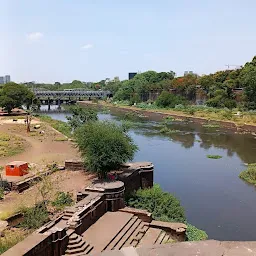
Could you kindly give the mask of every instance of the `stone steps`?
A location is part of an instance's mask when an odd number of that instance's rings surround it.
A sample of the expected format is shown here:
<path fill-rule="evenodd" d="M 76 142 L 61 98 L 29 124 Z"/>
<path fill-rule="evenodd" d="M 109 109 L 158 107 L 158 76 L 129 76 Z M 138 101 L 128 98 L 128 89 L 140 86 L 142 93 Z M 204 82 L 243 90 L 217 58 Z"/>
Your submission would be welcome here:
<path fill-rule="evenodd" d="M 155 244 L 159 244 L 157 245 L 162 244 L 162 242 L 166 235 L 166 232 L 162 231 L 155 242 Z"/>
<path fill-rule="evenodd" d="M 138 219 L 138 217 L 137 216 L 133 216 L 125 225 L 119 232 L 111 241 L 104 249 L 105 250 L 113 250 L 115 247 L 125 234 L 134 224 Z"/>
<path fill-rule="evenodd" d="M 130 237 L 131 236 L 132 236 L 141 223 L 142 221 L 138 218 L 132 227 L 126 232 L 122 238 L 118 243 L 113 249 L 117 249 L 119 250 L 123 247 L 126 242 Z"/>
<path fill-rule="evenodd" d="M 135 247 L 137 246 L 139 242 L 145 234 L 147 231 L 149 227 L 146 222 L 141 222 L 137 229 L 135 231 L 133 235 L 129 237 L 129 238 L 123 246 L 123 247 L 127 247 L 131 246 Z"/>
<path fill-rule="evenodd" d="M 85 255 L 89 253 L 93 250 L 93 246 L 92 246 L 88 243 L 83 240 L 81 236 L 75 233 L 74 233 L 70 235 L 69 240 L 66 251 L 65 250 L 65 255 L 75 255 L 73 256 Z"/>
<path fill-rule="evenodd" d="M 154 228 L 152 228 L 150 227 L 139 243 L 138 245 L 139 247 L 144 246 L 148 246 L 152 245 L 156 242 L 162 231 L 162 230 Z"/>

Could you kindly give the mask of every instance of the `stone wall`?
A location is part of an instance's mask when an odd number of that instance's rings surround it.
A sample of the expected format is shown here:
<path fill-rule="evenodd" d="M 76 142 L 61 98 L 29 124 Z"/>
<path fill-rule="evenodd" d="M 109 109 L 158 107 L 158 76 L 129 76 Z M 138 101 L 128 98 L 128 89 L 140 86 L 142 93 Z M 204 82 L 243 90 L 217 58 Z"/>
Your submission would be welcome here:
<path fill-rule="evenodd" d="M 124 191 L 131 192 L 140 188 L 148 187 L 153 185 L 153 167 L 152 163 L 136 163 L 124 165 L 118 175 L 119 180 L 108 182 L 96 181 L 90 186 L 86 188 L 77 195 L 77 203 L 73 206 L 66 209 L 61 216 L 59 216 L 39 229 L 35 232 L 3 254 L 3 256 L 23 255 L 26 256 L 60 256 L 65 254 L 70 235 L 74 232 L 79 235 L 83 233 L 94 223 L 108 211 L 117 211 L 124 207 Z M 77 162 L 67 161 L 66 169 L 72 170 L 77 170 L 81 168 Z M 152 217 L 140 211 L 139 211 L 138 215 L 145 220 Z"/>

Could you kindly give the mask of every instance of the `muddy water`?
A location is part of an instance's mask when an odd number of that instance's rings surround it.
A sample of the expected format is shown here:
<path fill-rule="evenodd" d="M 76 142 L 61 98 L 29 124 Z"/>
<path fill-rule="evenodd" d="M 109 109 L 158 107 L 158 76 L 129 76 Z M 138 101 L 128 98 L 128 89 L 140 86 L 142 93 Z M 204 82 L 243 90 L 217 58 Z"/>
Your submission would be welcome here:
<path fill-rule="evenodd" d="M 130 132 L 131 136 L 138 145 L 140 150 L 135 157 L 134 161 L 149 161 L 153 162 L 155 166 L 154 181 L 160 184 L 163 189 L 174 194 L 180 199 L 182 204 L 185 209 L 188 221 L 194 225 L 206 231 L 211 239 L 226 240 L 256 240 L 256 224 L 255 220 L 256 212 L 256 192 L 255 187 L 247 184 L 238 177 L 239 173 L 246 168 L 244 163 L 249 163 L 256 162 L 256 139 L 253 135 L 247 134 L 235 134 L 222 128 L 205 128 L 198 124 L 185 122 L 173 121 L 168 123 L 168 128 L 178 131 L 168 135 L 164 135 L 159 132 L 164 125 L 159 121 L 142 118 L 143 120 L 136 120 Z M 99 114 L 100 119 L 106 119 L 119 120 L 124 115 L 118 111 L 111 114 Z M 55 113 L 50 114 L 53 118 L 65 121 L 67 114 Z M 217 155 L 221 155 L 222 159 L 215 160 L 206 158 L 207 154 Z"/>

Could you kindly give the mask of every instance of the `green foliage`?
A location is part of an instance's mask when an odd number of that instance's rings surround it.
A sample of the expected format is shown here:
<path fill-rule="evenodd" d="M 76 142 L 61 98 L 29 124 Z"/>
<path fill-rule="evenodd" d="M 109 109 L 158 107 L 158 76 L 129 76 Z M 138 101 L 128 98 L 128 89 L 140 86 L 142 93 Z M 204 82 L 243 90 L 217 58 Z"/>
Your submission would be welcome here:
<path fill-rule="evenodd" d="M 50 116 L 42 115 L 38 117 L 41 119 L 40 120 L 47 123 L 53 127 L 53 128 L 57 130 L 63 134 L 68 137 L 72 137 L 71 130 L 72 132 L 72 130 L 68 123 L 58 120 L 52 119 Z"/>
<path fill-rule="evenodd" d="M 157 99 L 156 101 L 156 105 L 159 107 L 167 108 L 165 107 L 173 108 L 177 105 L 180 104 L 184 104 L 185 102 L 184 98 L 181 97 L 173 94 L 166 91 L 163 91 Z"/>
<path fill-rule="evenodd" d="M 161 127 L 160 133 L 166 134 L 170 134 L 180 132 L 179 130 L 169 129 L 165 124 L 165 127 L 164 125 L 162 129 Z"/>
<path fill-rule="evenodd" d="M 35 98 L 35 95 L 25 86 L 21 84 L 17 84 L 12 82 L 4 85 L 0 93 L 0 106 L 2 107 L 10 114 L 13 108 L 18 108 L 22 107 L 23 104 L 27 106 L 28 109 L 32 103 L 33 98 Z"/>
<path fill-rule="evenodd" d="M 70 193 L 60 192 L 58 192 L 55 199 L 52 203 L 52 205 L 58 209 L 59 210 L 63 209 L 66 206 L 71 206 L 73 202 L 72 195 L 71 197 Z"/>
<path fill-rule="evenodd" d="M 4 197 L 4 188 L 2 187 L 0 187 L 0 199 L 1 201 Z"/>
<path fill-rule="evenodd" d="M 186 232 L 187 240 L 190 241 L 196 241 L 205 240 L 209 237 L 208 236 L 205 231 L 201 230 L 190 224 L 187 224 L 187 228 Z"/>
<path fill-rule="evenodd" d="M 94 121 L 98 120 L 97 113 L 93 108 L 89 108 L 89 107 L 84 108 L 80 106 L 71 106 L 69 110 L 72 115 L 71 117 L 67 117 L 68 123 L 72 128 L 73 129 L 75 129 L 87 122 L 90 121 Z"/>
<path fill-rule="evenodd" d="M 239 176 L 242 179 L 251 184 L 252 184 L 256 185 L 256 163 L 252 164 L 249 164 L 247 169 L 241 172 Z"/>
<path fill-rule="evenodd" d="M 223 157 L 219 155 L 207 155 L 207 158 L 212 159 L 220 159 Z"/>
<path fill-rule="evenodd" d="M 153 218 L 157 220 L 163 221 L 178 222 L 185 222 L 185 216 L 183 207 L 180 204 L 179 200 L 169 193 L 162 191 L 159 185 L 155 185 L 151 188 L 147 189 L 139 190 L 130 196 L 127 200 L 128 206 L 133 207 L 139 209 L 144 209 L 152 213 Z"/>
<path fill-rule="evenodd" d="M 123 163 L 129 160 L 132 160 L 134 155 L 138 148 L 133 142 L 131 138 L 123 128 L 123 127 L 111 122 L 105 121 L 97 121 L 95 122 L 89 122 L 82 126 L 78 128 L 75 132 L 75 138 L 80 151 L 84 159 L 86 165 L 88 169 L 97 173 L 100 178 L 106 177 L 107 172 L 115 169 L 119 167 Z"/>
<path fill-rule="evenodd" d="M 40 227 L 49 220 L 49 216 L 47 210 L 47 209 L 44 203 L 42 203 L 35 205 L 36 206 L 30 208 L 26 208 L 22 209 L 22 213 L 24 214 L 24 218 L 22 222 L 20 224 L 21 227 L 29 229 L 36 229 Z"/>

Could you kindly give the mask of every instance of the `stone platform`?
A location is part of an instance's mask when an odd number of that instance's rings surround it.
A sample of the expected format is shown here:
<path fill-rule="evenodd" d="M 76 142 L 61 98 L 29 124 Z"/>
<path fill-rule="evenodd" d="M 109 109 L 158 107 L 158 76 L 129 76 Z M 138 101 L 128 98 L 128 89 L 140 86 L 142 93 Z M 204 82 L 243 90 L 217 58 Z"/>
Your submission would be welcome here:
<path fill-rule="evenodd" d="M 256 256 L 256 242 L 246 242 L 230 241 L 226 241 L 206 240 L 207 241 L 173 243 L 162 245 L 158 245 L 146 246 L 138 248 L 128 247 L 122 249 L 118 251 L 105 251 L 101 253 L 91 255 L 96 256 L 150 256 L 211 256 Z"/>

